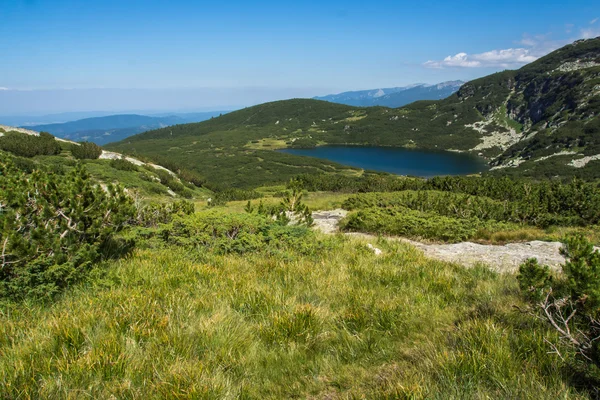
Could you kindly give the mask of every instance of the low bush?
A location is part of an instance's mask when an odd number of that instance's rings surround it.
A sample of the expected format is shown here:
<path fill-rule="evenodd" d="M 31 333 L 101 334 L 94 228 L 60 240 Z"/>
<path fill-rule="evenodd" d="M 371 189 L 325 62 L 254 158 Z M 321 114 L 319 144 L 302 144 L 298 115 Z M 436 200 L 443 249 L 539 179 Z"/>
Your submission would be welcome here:
<path fill-rule="evenodd" d="M 240 254 L 254 252 L 280 253 L 288 250 L 302 254 L 314 254 L 323 249 L 324 243 L 317 241 L 313 232 L 305 226 L 283 226 L 267 216 L 255 213 L 251 214 L 243 214 L 231 213 L 218 210 L 211 210 L 184 216 L 175 216 L 169 224 L 160 225 L 160 236 L 166 243 L 181 246 L 198 251 L 215 251 L 222 254 L 231 253 L 236 253 Z"/>
<path fill-rule="evenodd" d="M 118 170 L 127 171 L 138 171 L 138 167 L 136 165 L 129 161 L 123 158 L 118 158 L 116 159 L 112 159 L 110 162 L 110 166 Z"/>
<path fill-rule="evenodd" d="M 0 137 L 0 149 L 11 153 L 18 156 L 31 158 L 32 157 L 42 155 L 58 155 L 61 151 L 61 146 L 50 133 L 40 132 L 39 136 L 30 135 L 18 132 L 9 132 Z"/>
<path fill-rule="evenodd" d="M 209 200 L 208 205 L 211 206 L 219 206 L 226 205 L 230 201 L 240 201 L 257 199 L 263 197 L 262 194 L 254 190 L 248 190 L 232 188 L 226 189 L 219 189 L 215 190 L 214 196 Z"/>
<path fill-rule="evenodd" d="M 195 186 L 199 188 L 203 187 L 206 183 L 206 179 L 200 174 L 195 171 L 186 169 L 180 169 L 178 175 L 180 179 L 184 182 L 188 182 Z"/>
<path fill-rule="evenodd" d="M 356 231 L 378 234 L 398 235 L 418 239 L 426 239 L 456 242 L 477 238 L 482 231 L 493 231 L 517 229 L 510 224 L 492 221 L 484 221 L 475 217 L 467 218 L 456 218 L 443 216 L 433 212 L 422 212 L 404 207 L 382 208 L 373 207 L 351 212 L 340 224 L 341 230 Z"/>
<path fill-rule="evenodd" d="M 98 159 L 102 153 L 102 148 L 96 144 L 92 142 L 83 142 L 79 144 L 73 144 L 71 147 L 71 152 L 73 156 L 77 159 L 81 160 L 88 159 Z"/>
<path fill-rule="evenodd" d="M 547 266 L 539 265 L 535 259 L 529 260 L 520 266 L 518 278 L 522 293 L 530 302 L 529 314 L 546 321 L 553 330 L 558 334 L 559 342 L 546 339 L 550 347 L 550 351 L 558 356 L 580 375 L 579 379 L 597 395 L 600 382 L 600 253 L 583 236 L 577 235 L 565 239 L 565 245 L 562 251 L 567 260 L 562 269 L 563 275 L 553 274 Z M 562 354 L 557 348 L 565 346 L 570 349 L 570 354 Z"/>
<path fill-rule="evenodd" d="M 147 227 L 156 227 L 160 224 L 165 224 L 171 222 L 174 216 L 177 215 L 181 216 L 194 214 L 195 209 L 194 204 L 184 200 L 167 203 L 154 203 L 138 208 L 135 224 L 137 225 Z"/>
<path fill-rule="evenodd" d="M 0 297 L 22 298 L 27 296 L 50 297 L 82 277 L 91 266 L 114 250 L 113 235 L 121 230 L 134 216 L 133 202 L 119 186 L 108 185 L 105 189 L 94 183 L 82 167 L 78 167 L 65 175 L 50 174 L 41 170 L 35 170 L 30 175 L 17 170 L 11 162 L 0 164 L 0 242 L 2 246 L 0 277 Z"/>
<path fill-rule="evenodd" d="M 576 179 L 566 183 L 556 180 L 533 181 L 528 179 L 490 176 L 482 177 L 464 177 L 460 176 L 444 177 L 435 177 L 430 179 L 406 178 L 382 174 L 368 174 L 358 177 L 351 177 L 325 174 L 319 175 L 304 174 L 297 178 L 308 191 L 328 191 L 354 193 L 375 192 L 423 191 L 436 191 L 482 197 L 508 204 L 512 209 L 511 213 L 522 221 L 542 227 L 554 224 L 567 225 L 594 225 L 600 222 L 600 189 L 596 184 Z"/>
<path fill-rule="evenodd" d="M 193 197 L 193 193 L 190 189 L 185 187 L 183 183 L 178 179 L 170 172 L 164 169 L 160 168 L 152 168 L 150 167 L 153 172 L 157 174 L 160 180 L 160 183 L 167 187 L 177 194 L 184 198 L 189 199 Z"/>
<path fill-rule="evenodd" d="M 425 190 L 417 191 L 407 190 L 399 192 L 377 193 L 363 193 L 349 197 L 342 205 L 343 209 L 352 210 L 375 207 L 387 208 L 400 206 L 423 212 L 434 212 L 438 214 L 455 218 L 477 218 L 483 220 L 490 220 L 519 223 L 543 228 L 553 225 L 569 226 L 586 224 L 580 216 L 550 213 L 547 208 L 537 206 L 528 201 L 519 201 L 497 200 L 487 197 L 460 193 Z"/>

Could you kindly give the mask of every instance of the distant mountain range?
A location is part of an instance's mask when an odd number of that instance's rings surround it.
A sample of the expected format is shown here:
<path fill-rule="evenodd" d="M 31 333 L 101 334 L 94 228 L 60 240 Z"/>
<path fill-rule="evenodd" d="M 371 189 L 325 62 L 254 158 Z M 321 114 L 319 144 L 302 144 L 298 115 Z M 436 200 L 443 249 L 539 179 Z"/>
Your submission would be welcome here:
<path fill-rule="evenodd" d="M 196 122 L 200 122 L 222 114 L 225 112 L 214 111 L 216 112 L 207 112 L 193 113 L 159 116 L 149 116 L 133 114 L 114 115 L 81 119 L 69 122 L 28 126 L 26 128 L 36 131 L 43 131 L 48 132 L 60 138 L 76 141 L 87 141 L 94 142 L 100 145 L 125 139 L 130 136 L 150 130 L 161 128 L 174 125 Z"/>
<path fill-rule="evenodd" d="M 356 91 L 352 91 L 318 97 L 314 97 L 314 99 L 354 106 L 364 107 L 369 106 L 382 106 L 394 108 L 403 106 L 419 100 L 438 100 L 443 99 L 458 91 L 465 82 L 461 81 L 450 81 L 432 85 L 420 83 L 403 87 L 386 88 Z"/>

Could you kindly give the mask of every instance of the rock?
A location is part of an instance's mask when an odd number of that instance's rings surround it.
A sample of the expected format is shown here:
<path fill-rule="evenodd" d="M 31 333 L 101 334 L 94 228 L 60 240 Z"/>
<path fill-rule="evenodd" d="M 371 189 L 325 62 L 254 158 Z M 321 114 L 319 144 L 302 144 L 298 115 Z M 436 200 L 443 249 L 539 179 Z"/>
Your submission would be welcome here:
<path fill-rule="evenodd" d="M 319 211 L 313 212 L 312 216 L 314 221 L 314 225 L 315 229 L 319 230 L 324 233 L 329 234 L 335 233 L 338 229 L 338 225 L 339 221 L 345 217 L 348 213 L 348 211 L 341 209 L 334 209 L 336 210 L 324 211 Z"/>
<path fill-rule="evenodd" d="M 563 243 L 555 242 L 534 241 L 521 243 L 511 243 L 504 245 L 486 245 L 469 242 L 465 242 L 450 244 L 427 244 L 399 237 L 387 237 L 388 240 L 395 240 L 410 244 L 419 249 L 429 258 L 460 264 L 467 267 L 472 267 L 480 264 L 485 265 L 498 272 L 515 273 L 524 261 L 530 258 L 536 258 L 541 265 L 546 265 L 555 270 L 559 270 L 566 260 L 560 253 Z M 335 234 L 340 220 L 347 215 L 348 211 L 341 209 L 327 211 L 318 211 L 313 213 L 315 228 L 327 234 Z M 378 238 L 376 235 L 357 232 L 348 232 L 344 235 L 361 240 L 374 240 Z M 384 253 L 370 243 L 366 245 L 378 256 Z M 595 251 L 600 251 L 599 247 L 595 247 Z"/>
<path fill-rule="evenodd" d="M 381 249 L 375 247 L 370 243 L 366 246 L 373 251 L 376 256 L 378 256 L 382 254 L 383 253 Z"/>
<path fill-rule="evenodd" d="M 464 242 L 453 244 L 426 244 L 402 239 L 402 241 L 408 242 L 423 251 L 426 256 L 445 261 L 458 263 L 470 267 L 480 264 L 486 265 L 499 272 L 516 272 L 521 264 L 529 258 L 536 258 L 540 264 L 549 266 L 554 269 L 558 269 L 566 261 L 560 253 L 561 243 L 557 242 L 551 242 L 535 241 L 523 243 L 512 243 L 504 245 L 485 245 L 468 242 Z"/>

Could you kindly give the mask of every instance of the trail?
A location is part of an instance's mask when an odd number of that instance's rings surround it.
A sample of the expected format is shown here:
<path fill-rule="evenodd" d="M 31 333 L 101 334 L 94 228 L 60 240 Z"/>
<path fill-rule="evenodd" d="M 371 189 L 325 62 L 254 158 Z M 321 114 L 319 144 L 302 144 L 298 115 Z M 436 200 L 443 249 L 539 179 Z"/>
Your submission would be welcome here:
<path fill-rule="evenodd" d="M 565 258 L 559 253 L 563 243 L 557 242 L 534 241 L 519 243 L 511 243 L 504 245 L 485 245 L 469 242 L 464 242 L 452 244 L 427 244 L 400 237 L 386 237 L 386 239 L 400 241 L 410 244 L 422 250 L 427 257 L 444 261 L 457 263 L 469 267 L 479 264 L 484 264 L 499 272 L 514 272 L 518 270 L 519 265 L 529 258 L 536 258 L 541 264 L 549 266 L 554 269 L 559 269 L 561 265 L 565 263 Z M 316 229 L 328 234 L 334 234 L 338 232 L 338 222 L 349 213 L 341 209 L 327 211 L 318 211 L 313 213 Z M 376 240 L 378 236 L 370 234 L 358 233 L 345 233 L 345 235 L 372 240 Z"/>

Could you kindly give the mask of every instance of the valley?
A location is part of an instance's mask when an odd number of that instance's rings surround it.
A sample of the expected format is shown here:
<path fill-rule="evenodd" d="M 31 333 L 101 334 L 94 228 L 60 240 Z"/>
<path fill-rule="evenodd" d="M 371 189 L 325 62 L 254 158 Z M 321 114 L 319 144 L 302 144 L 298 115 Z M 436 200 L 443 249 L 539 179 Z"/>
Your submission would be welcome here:
<path fill-rule="evenodd" d="M 324 162 L 318 167 L 312 160 L 274 153 L 270 149 L 291 148 L 309 148 L 322 145 L 339 145 L 388 146 L 427 150 L 449 150 L 469 153 L 484 158 L 490 165 L 492 174 L 548 178 L 558 176 L 566 178 L 600 179 L 600 164 L 596 157 L 600 152 L 600 94 L 599 90 L 600 68 L 593 62 L 600 54 L 600 38 L 575 42 L 515 71 L 504 71 L 466 83 L 453 95 L 441 101 L 421 101 L 396 109 L 381 107 L 355 107 L 308 99 L 295 99 L 269 103 L 243 109 L 203 123 L 183 125 L 147 132 L 107 146 L 122 153 L 169 159 L 205 175 L 209 181 L 214 180 L 240 187 L 267 185 L 284 182 L 292 176 L 290 169 L 304 170 L 310 162 L 314 165 L 312 172 L 337 171 L 341 168 Z M 282 167 L 274 174 L 275 166 Z M 574 63 L 577 67 L 565 68 Z M 251 175 L 251 184 L 247 179 Z"/>
<path fill-rule="evenodd" d="M 515 70 L 505 70 L 455 86 L 447 99 L 419 101 L 395 108 L 299 98 L 262 103 L 195 123 L 164 122 L 137 115 L 107 116 L 28 129 L 0 125 L 0 399 L 36 398 L 381 399 L 597 399 L 600 385 L 600 57 L 600 37 L 573 42 Z M 97 135 L 121 139 L 101 146 L 91 141 Z M 154 129 L 128 136 L 140 127 Z"/>

